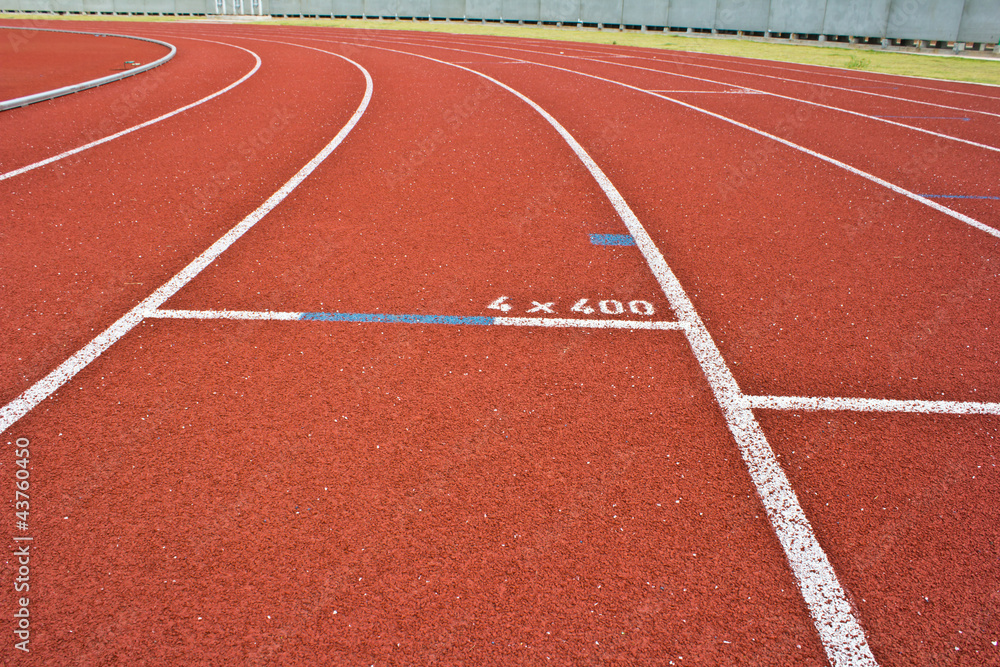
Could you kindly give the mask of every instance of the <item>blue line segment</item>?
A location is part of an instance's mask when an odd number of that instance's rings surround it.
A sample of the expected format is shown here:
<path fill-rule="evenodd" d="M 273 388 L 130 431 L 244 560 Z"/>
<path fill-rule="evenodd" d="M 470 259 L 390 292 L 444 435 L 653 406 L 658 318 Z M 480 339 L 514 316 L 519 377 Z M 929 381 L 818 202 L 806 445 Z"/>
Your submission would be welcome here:
<path fill-rule="evenodd" d="M 932 199 L 964 199 L 987 200 L 1000 200 L 1000 196 L 986 196 L 964 195 L 948 195 L 926 194 L 921 194 L 920 196 Z"/>
<path fill-rule="evenodd" d="M 476 325 L 493 325 L 495 318 L 478 316 L 441 316 L 437 315 L 391 314 L 339 313 L 306 312 L 299 317 L 300 321 L 362 322 L 377 323 L 404 323 L 427 324 Z"/>
<path fill-rule="evenodd" d="M 634 238 L 628 234 L 590 234 L 590 242 L 595 245 L 616 246 L 636 246 Z"/>

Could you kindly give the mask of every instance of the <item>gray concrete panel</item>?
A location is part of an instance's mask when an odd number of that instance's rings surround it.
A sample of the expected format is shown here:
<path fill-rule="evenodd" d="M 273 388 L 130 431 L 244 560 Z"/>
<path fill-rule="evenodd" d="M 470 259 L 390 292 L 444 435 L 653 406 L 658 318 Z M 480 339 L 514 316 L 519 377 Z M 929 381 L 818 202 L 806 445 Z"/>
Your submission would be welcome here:
<path fill-rule="evenodd" d="M 718 0 L 715 28 L 724 30 L 766 31 L 769 15 L 769 0 Z"/>
<path fill-rule="evenodd" d="M 991 43 L 996 44 L 1000 39 L 1000 0 L 966 0 L 964 10 L 957 37 L 959 41 L 970 42 Z"/>
<path fill-rule="evenodd" d="M 399 17 L 428 17 L 430 14 L 430 0 L 398 0 L 397 8 Z"/>
<path fill-rule="evenodd" d="M 790 33 L 821 34 L 824 29 L 824 18 L 826 10 L 826 0 L 770 0 L 768 30 L 777 33 Z"/>
<path fill-rule="evenodd" d="M 575 23 L 579 20 L 580 12 L 580 0 L 540 0 L 540 17 L 542 21 L 551 21 L 569 23 Z"/>
<path fill-rule="evenodd" d="M 502 0 L 502 15 L 505 20 L 515 20 L 536 21 L 540 19 L 540 0 Z"/>
<path fill-rule="evenodd" d="M 964 0 L 892 0 L 890 8 L 886 37 L 891 38 L 926 39 L 954 41 L 957 37 L 963 10 Z M 1000 3 L 996 3 L 997 11 L 1000 11 Z"/>
<path fill-rule="evenodd" d="M 430 0 L 429 11 L 431 16 L 437 18 L 456 18 L 461 19 L 465 13 L 465 0 Z"/>
<path fill-rule="evenodd" d="M 297 15 L 302 13 L 300 0 L 269 0 L 270 13 L 274 14 L 285 15 Z"/>
<path fill-rule="evenodd" d="M 501 14 L 502 4 L 501 0 L 466 0 L 465 16 L 471 19 L 501 19 Z"/>
<path fill-rule="evenodd" d="M 331 4 L 332 13 L 335 15 L 340 15 L 359 16 L 363 14 L 364 10 L 364 0 L 333 0 Z M 244 0 L 246 3 L 250 0 Z"/>
<path fill-rule="evenodd" d="M 671 0 L 669 10 L 668 19 L 670 27 L 709 28 L 715 27 L 716 11 L 717 0 Z"/>
<path fill-rule="evenodd" d="M 175 0 L 176 11 L 180 13 L 195 14 L 202 14 L 215 13 L 215 4 L 214 0 Z"/>
<path fill-rule="evenodd" d="M 365 0 L 364 7 L 364 13 L 366 16 L 383 17 L 392 17 L 396 16 L 397 10 L 397 0 Z"/>
<path fill-rule="evenodd" d="M 665 0 L 624 0 L 623 15 L 623 22 L 628 25 L 644 25 L 663 26 L 667 25 L 667 10 L 670 3 Z"/>
<path fill-rule="evenodd" d="M 1000 42 L 1000 0 L 263 0 L 265 13 L 296 15 L 300 14 L 390 16 L 493 19 L 562 22 L 570 25 L 580 21 L 591 23 L 642 25 L 810 34 L 820 34 L 987 43 Z M 24 11 L 81 11 L 100 12 L 215 13 L 215 0 L 0 0 L 0 7 Z M 242 0 L 245 14 L 252 12 L 252 0 Z M 233 0 L 226 0 L 227 9 L 231 11 Z"/>
<path fill-rule="evenodd" d="M 20 0 L 18 8 L 22 11 L 83 11 L 81 0 Z M 4 2 L 3 7 L 7 8 L 8 3 Z M 13 9 L 16 7 L 8 7 Z"/>
<path fill-rule="evenodd" d="M 333 15 L 333 0 L 301 0 L 302 14 Z"/>
<path fill-rule="evenodd" d="M 582 21 L 589 23 L 603 23 L 617 24 L 621 21 L 622 15 L 622 0 L 581 0 L 580 12 Z"/>
<path fill-rule="evenodd" d="M 826 9 L 823 34 L 874 37 L 884 37 L 887 24 L 889 9 L 889 0 L 828 0 Z"/>

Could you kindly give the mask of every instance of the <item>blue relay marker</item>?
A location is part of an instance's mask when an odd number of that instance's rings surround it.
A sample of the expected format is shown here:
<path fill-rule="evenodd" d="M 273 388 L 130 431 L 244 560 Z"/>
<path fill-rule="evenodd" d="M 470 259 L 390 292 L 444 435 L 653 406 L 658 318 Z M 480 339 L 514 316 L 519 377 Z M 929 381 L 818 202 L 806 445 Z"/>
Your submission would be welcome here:
<path fill-rule="evenodd" d="M 625 234 L 590 234 L 590 242 L 595 245 L 616 246 L 635 246 L 636 244 L 634 239 L 631 235 Z"/>
<path fill-rule="evenodd" d="M 494 318 L 477 316 L 468 317 L 426 315 L 404 315 L 382 314 L 352 313 L 334 313 L 308 312 L 301 315 L 299 319 L 303 321 L 310 321 L 396 323 L 450 324 L 457 325 L 490 325 L 494 323 Z"/>

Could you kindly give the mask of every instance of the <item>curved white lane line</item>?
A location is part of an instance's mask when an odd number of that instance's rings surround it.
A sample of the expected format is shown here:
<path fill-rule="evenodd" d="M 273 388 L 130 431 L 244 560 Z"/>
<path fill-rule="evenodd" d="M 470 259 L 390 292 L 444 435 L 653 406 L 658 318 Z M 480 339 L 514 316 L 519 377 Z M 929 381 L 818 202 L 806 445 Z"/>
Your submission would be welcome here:
<path fill-rule="evenodd" d="M 727 117 L 665 95 L 641 89 L 624 83 L 569 69 L 535 63 L 537 65 L 553 68 L 601 80 L 648 94 L 724 121 L 797 150 L 834 165 L 936 210 L 999 239 L 1000 231 L 968 216 L 888 181 L 831 157 L 751 126 Z"/>
<path fill-rule="evenodd" d="M 372 97 L 373 85 L 371 77 L 366 69 L 354 61 L 338 54 L 330 53 L 354 65 L 365 77 L 366 91 L 362 101 L 350 119 L 330 142 L 265 202 L 246 217 L 172 278 L 72 356 L 0 410 L 0 434 L 7 429 L 99 356 L 189 282 L 281 202 L 300 184 L 337 148 L 358 122 L 366 110 Z"/>
<path fill-rule="evenodd" d="M 852 76 L 828 72 L 820 72 L 794 67 L 785 67 L 769 64 L 776 62 L 785 62 L 764 59 L 760 62 L 747 63 L 752 65 L 772 69 L 797 72 L 816 75 L 882 84 L 892 84 L 905 87 L 931 91 L 937 93 L 953 95 L 962 95 L 981 98 L 1000 103 L 1000 96 L 921 85 L 888 79 L 869 78 L 861 76 Z M 903 74 L 893 74 L 864 70 L 864 73 L 887 77 L 902 77 L 927 81 L 935 81 L 959 85 L 986 86 L 996 88 L 1000 88 L 999 84 L 954 80 Z M 815 64 L 808 66 L 845 72 L 854 70 L 842 67 Z M 687 55 L 708 56 L 714 56 L 717 54 L 707 54 L 699 52 L 681 52 Z M 716 58 L 706 58 L 713 61 L 727 62 L 724 55 Z M 808 84 L 814 83 L 806 80 L 792 80 Z M 742 60 L 756 61 L 757 59 L 743 57 Z M 802 63 L 787 62 L 788 65 L 802 65 Z M 743 72 L 743 70 L 730 70 L 736 72 Z"/>
<path fill-rule="evenodd" d="M 255 65 L 247 74 L 224 88 L 201 99 L 155 118 L 113 134 L 45 159 L 5 173 L 0 173 L 0 181 L 8 179 L 66 158 L 162 121 L 205 103 L 231 90 L 241 84 L 255 74 L 261 66 L 261 58 L 255 53 L 242 47 L 212 40 L 191 38 L 184 37 L 188 39 L 214 43 L 239 49 L 248 53 L 255 59 Z"/>
<path fill-rule="evenodd" d="M 146 37 L 110 33 L 62 30 L 24 27 L 16 26 L 0 26 L 1 29 L 39 31 L 122 38 L 148 42 L 168 47 L 168 54 L 154 61 L 123 72 L 20 97 L 0 102 L 0 112 L 56 98 L 100 86 L 134 76 L 150 70 L 164 64 L 173 58 L 177 51 L 175 46 L 166 42 Z"/>
<path fill-rule="evenodd" d="M 624 63 L 619 61 L 610 61 L 558 53 L 498 45 L 484 47 L 575 60 L 618 66 L 725 86 L 736 87 L 777 98 L 848 114 L 953 141 L 1000 153 L 1000 147 L 989 145 L 879 117 L 848 109 L 790 96 L 752 87 L 719 81 L 702 77 Z M 915 102 L 963 112 L 984 114 L 1000 118 L 1000 114 L 966 109 L 888 96 L 882 96 L 905 101 Z M 417 42 L 405 42 L 400 39 L 394 39 L 392 43 L 435 48 L 449 48 L 434 44 Z M 762 74 L 746 73 L 753 76 L 760 76 L 777 79 L 781 78 Z M 712 69 L 724 69 L 705 65 L 692 65 Z M 495 57 L 510 58 L 497 54 L 488 54 Z M 838 88 L 822 84 L 814 84 L 828 88 Z M 467 46 L 485 46 L 466 43 Z M 872 94 L 862 91 L 850 91 Z M 843 87 L 838 90 L 848 90 Z"/>
<path fill-rule="evenodd" d="M 948 84 L 990 87 L 1000 89 L 1000 84 L 968 81 L 864 70 L 860 71 L 838 66 L 803 63 L 745 56 L 728 55 L 664 47 L 629 47 L 618 45 L 590 43 L 588 48 L 577 46 L 580 42 L 526 37 L 517 39 L 542 47 L 558 44 L 577 51 L 608 55 L 592 48 L 596 46 L 613 47 L 612 54 L 626 55 L 624 49 L 637 49 L 646 55 L 649 59 L 661 62 L 674 62 L 666 59 L 649 58 L 652 53 L 698 58 L 730 64 L 734 62 L 784 71 L 792 71 L 823 76 L 878 83 L 891 83 L 911 88 L 923 89 L 939 93 L 963 95 L 982 98 L 994 101 L 1000 101 L 1000 96 L 922 85 L 900 81 L 857 76 L 861 73 L 876 77 L 902 78 L 938 82 Z M 463 32 L 463 36 L 489 38 L 487 37 Z M 809 70 L 803 67 L 812 67 L 833 72 Z M 357 30 L 353 28 L 342 28 L 338 30 Z M 743 69 L 730 71 L 743 73 Z M 799 80 L 803 83 L 813 83 L 809 81 Z M 870 52 L 863 49 L 861 53 Z M 948 58 L 953 56 L 941 55 Z"/>
<path fill-rule="evenodd" d="M 751 76 L 759 76 L 776 79 L 788 82 L 825 87 L 863 94 L 878 95 L 900 100 L 923 104 L 928 104 L 970 113 L 978 113 L 1000 117 L 999 113 L 955 107 L 951 107 L 937 103 L 885 95 L 851 88 L 840 87 L 816 82 L 780 77 L 744 70 L 692 63 L 680 60 L 661 58 L 656 58 L 644 54 L 642 55 L 627 55 L 631 59 L 637 59 L 666 64 L 687 65 L 694 67 L 702 67 Z M 947 94 L 960 94 L 979 97 L 994 101 L 1000 102 L 1000 97 L 951 90 L 898 82 L 891 82 L 910 87 L 926 89 L 935 92 Z M 595 49 L 576 46 L 570 41 L 564 46 L 560 42 L 558 47 L 568 51 L 600 55 L 607 57 L 612 54 L 625 56 L 622 52 L 613 51 L 609 54 Z M 664 53 L 678 54 L 682 57 L 688 57 L 693 59 L 716 55 L 697 52 L 680 51 L 664 49 Z M 997 86 L 997 84 L 987 84 L 909 76 L 921 80 L 932 80 L 958 84 Z M 542 41 L 535 39 L 527 39 L 538 47 L 553 47 L 553 41 Z M 495 44 L 478 42 L 470 40 L 464 43 L 471 46 L 499 46 Z M 792 68 L 784 68 L 771 65 L 757 65 L 763 67 L 769 67 L 777 69 L 789 69 L 800 72 L 809 73 L 808 70 L 803 70 Z M 889 83 L 886 81 L 857 77 L 857 80 L 878 83 Z M 910 75 L 884 74 L 884 76 L 895 77 L 906 77 Z M 842 70 L 845 69 L 821 65 L 814 65 L 818 67 L 826 67 L 832 69 Z M 844 78 L 851 78 L 844 75 L 826 75 Z M 753 61 L 758 59 L 744 58 L 744 60 Z M 705 58 L 714 61 L 718 60 L 715 58 Z M 825 75 L 821 71 L 814 74 Z M 721 55 L 718 59 L 726 58 Z M 774 61 L 763 61 L 769 63 Z M 798 63 L 788 63 L 793 65 Z"/>
<path fill-rule="evenodd" d="M 778 98 L 840 112 L 927 134 L 948 140 L 954 141 L 996 152 L 1000 152 L 1000 147 L 985 144 L 907 124 L 853 110 L 755 88 L 743 85 L 738 87 L 758 93 Z M 667 72 L 661 70 L 613 61 L 607 61 L 588 58 L 578 58 L 586 61 L 612 65 L 616 65 L 633 69 L 677 76 L 722 85 L 735 85 L 704 78 Z M 934 104 L 933 106 L 970 113 L 980 113 L 1000 118 L 1000 114 L 982 111 L 966 110 L 948 106 Z M 892 98 L 903 100 L 905 98 Z M 924 105 L 929 103 L 919 102 Z"/>
<path fill-rule="evenodd" d="M 869 667 L 877 665 L 869 647 L 864 632 L 854 614 L 830 562 L 815 536 L 796 495 L 754 416 L 748 400 L 741 390 L 688 296 L 649 235 L 617 189 L 580 144 L 554 117 L 526 96 L 501 82 L 473 69 L 419 54 L 366 44 L 366 47 L 417 57 L 460 69 L 488 80 L 519 98 L 545 119 L 567 143 L 591 174 L 632 235 L 680 321 L 743 457 L 759 496 L 794 574 L 830 661 L 837 667 Z"/>
<path fill-rule="evenodd" d="M 1000 84 L 927 77 L 917 75 L 897 74 L 865 70 L 854 70 L 844 67 L 773 60 L 765 58 L 761 59 L 742 56 L 728 56 L 695 51 L 681 51 L 674 49 L 664 49 L 665 52 L 727 64 L 743 64 L 782 71 L 790 71 L 819 76 L 882 84 L 890 84 L 902 87 L 918 89 L 951 95 L 962 95 L 981 98 L 1000 103 L 1000 96 L 922 85 L 895 80 L 895 78 L 905 78 L 923 81 L 931 81 L 959 85 L 991 87 L 1000 90 Z M 834 71 L 828 72 L 805 69 L 801 66 L 820 68 Z M 859 74 L 864 74 L 890 78 L 884 79 L 864 77 Z M 811 84 L 815 82 L 805 80 L 789 79 L 802 83 Z M 751 73 L 738 69 L 728 70 L 740 73 Z M 854 75 L 840 74 L 836 72 L 852 72 Z M 733 63 L 730 59 L 734 59 L 738 63 Z M 940 56 L 948 58 L 952 56 Z"/>
<path fill-rule="evenodd" d="M 946 215 L 997 238 L 1000 238 L 1000 231 L 968 216 L 888 181 L 833 158 L 762 130 L 692 104 L 681 101 L 665 95 L 618 81 L 571 69 L 532 61 L 524 61 L 536 66 L 549 68 L 610 83 L 674 103 L 694 111 L 708 115 L 782 144 L 834 165 L 938 211 Z M 440 46 L 433 46 L 436 48 L 478 55 L 485 55 L 516 60 L 512 57 Z M 425 47 L 430 45 L 417 43 L 413 46 Z M 352 46 L 362 45 L 351 41 Z M 365 44 L 371 48 L 383 48 Z"/>

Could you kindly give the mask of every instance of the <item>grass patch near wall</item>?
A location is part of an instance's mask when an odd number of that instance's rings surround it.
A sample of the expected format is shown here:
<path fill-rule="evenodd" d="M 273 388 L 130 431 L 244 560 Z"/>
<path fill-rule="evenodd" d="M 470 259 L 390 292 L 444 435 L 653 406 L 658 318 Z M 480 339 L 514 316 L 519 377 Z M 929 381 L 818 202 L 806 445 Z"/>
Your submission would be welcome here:
<path fill-rule="evenodd" d="M 579 29 L 572 27 L 537 26 L 455 21 L 420 21 L 365 19 L 293 19 L 277 18 L 261 21 L 262 24 L 349 28 L 361 31 L 380 30 L 395 30 L 539 39 L 683 51 L 761 59 L 783 62 L 843 68 L 854 70 L 1000 85 L 1000 60 L 884 51 L 878 47 L 859 45 L 816 46 L 798 43 L 783 43 L 754 38 L 727 36 L 688 36 L 680 33 Z M 198 22 L 199 17 L 176 17 L 68 15 L 48 15 L 0 14 L 0 18 L 15 19 L 22 18 L 79 21 L 151 21 Z"/>
<path fill-rule="evenodd" d="M 139 16 L 82 14 L 28 13 L 0 12 L 0 20 L 22 20 L 31 24 L 31 27 L 52 28 L 52 26 L 41 25 L 41 22 L 50 21 L 83 22 L 89 21 L 128 22 L 175 22 L 195 19 L 201 17 L 169 16 Z"/>

